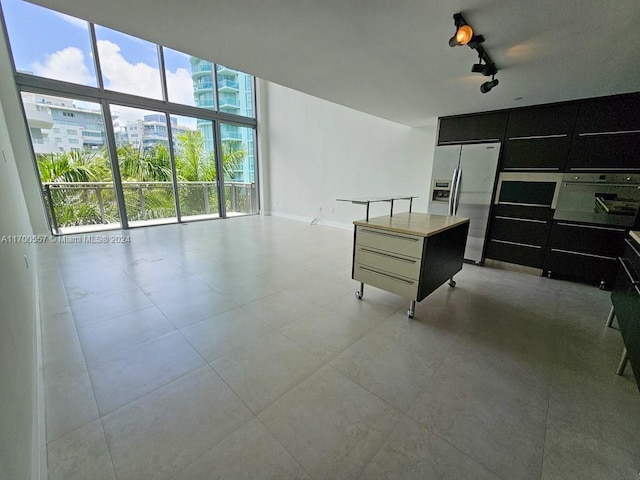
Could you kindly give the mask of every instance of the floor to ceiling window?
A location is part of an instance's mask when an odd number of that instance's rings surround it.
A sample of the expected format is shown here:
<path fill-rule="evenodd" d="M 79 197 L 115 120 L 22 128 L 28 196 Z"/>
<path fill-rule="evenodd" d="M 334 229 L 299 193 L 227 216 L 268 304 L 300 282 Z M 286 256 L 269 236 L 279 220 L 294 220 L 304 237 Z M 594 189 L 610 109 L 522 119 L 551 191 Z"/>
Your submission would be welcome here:
<path fill-rule="evenodd" d="M 16 84 L 21 93 L 27 126 L 31 137 L 37 170 L 52 232 L 62 234 L 252 214 L 259 212 L 257 183 L 255 93 L 253 76 L 204 59 L 158 45 L 139 38 L 19 0 L 1 0 L 2 12 L 14 63 Z"/>

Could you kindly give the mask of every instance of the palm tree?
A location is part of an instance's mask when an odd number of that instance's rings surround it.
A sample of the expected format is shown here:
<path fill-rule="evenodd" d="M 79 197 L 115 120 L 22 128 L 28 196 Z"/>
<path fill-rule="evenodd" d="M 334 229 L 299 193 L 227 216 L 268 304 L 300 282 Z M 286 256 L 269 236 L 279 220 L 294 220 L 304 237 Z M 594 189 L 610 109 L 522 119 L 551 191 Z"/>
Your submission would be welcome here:
<path fill-rule="evenodd" d="M 58 226 L 81 225 L 117 221 L 117 207 L 115 203 L 115 196 L 110 194 L 109 190 L 103 191 L 103 211 L 99 208 L 96 189 L 90 189 L 50 188 L 56 184 L 69 183 L 98 182 L 111 179 L 109 164 L 105 157 L 100 153 L 92 151 L 69 151 L 49 154 L 38 154 L 36 160 L 41 180 L 46 192 L 45 200 L 48 205 L 50 213 L 55 216 Z"/>

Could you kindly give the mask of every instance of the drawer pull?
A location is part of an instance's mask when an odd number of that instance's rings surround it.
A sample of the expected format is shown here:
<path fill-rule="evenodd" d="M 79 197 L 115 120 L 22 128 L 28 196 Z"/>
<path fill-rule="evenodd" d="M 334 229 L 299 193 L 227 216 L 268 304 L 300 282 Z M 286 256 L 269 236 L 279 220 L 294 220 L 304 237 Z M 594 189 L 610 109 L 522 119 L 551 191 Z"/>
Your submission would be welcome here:
<path fill-rule="evenodd" d="M 618 259 L 621 264 L 623 267 L 632 285 L 636 285 L 640 284 L 640 280 L 636 280 L 631 273 L 630 269 L 628 267 L 624 258 L 620 257 Z"/>
<path fill-rule="evenodd" d="M 506 167 L 508 168 L 503 168 L 502 171 L 525 171 L 523 172 L 532 171 L 558 171 L 561 169 L 558 167 Z"/>
<path fill-rule="evenodd" d="M 492 242 L 495 242 L 505 244 L 514 245 L 523 247 L 541 249 L 542 247 L 543 246 L 539 246 L 521 243 L 514 242 L 501 240 L 491 239 Z"/>
<path fill-rule="evenodd" d="M 402 278 L 389 274 L 385 273 L 372 269 L 363 266 L 359 266 L 360 269 L 385 277 L 410 285 L 414 284 L 414 281 L 412 281 Z"/>
<path fill-rule="evenodd" d="M 420 240 L 417 238 L 407 237 L 381 231 L 377 230 L 373 230 L 362 228 L 361 230 L 368 233 L 385 236 L 404 240 L 413 242 L 417 242 Z"/>
<path fill-rule="evenodd" d="M 580 133 L 579 135 L 580 137 L 597 136 L 613 135 L 628 134 L 640 133 L 640 130 L 624 130 L 622 131 L 614 131 L 600 132 Z"/>
<path fill-rule="evenodd" d="M 496 219 L 508 220 L 524 222 L 529 222 L 533 223 L 546 224 L 549 222 L 542 220 L 528 219 L 515 217 L 495 216 Z"/>
<path fill-rule="evenodd" d="M 603 230 L 619 232 L 626 232 L 626 230 L 617 228 L 607 227 L 592 226 L 586 225 L 579 225 L 561 222 L 558 222 L 557 225 L 562 226 L 591 229 L 599 230 Z"/>
<path fill-rule="evenodd" d="M 507 139 L 509 140 L 525 140 L 538 139 L 559 138 L 563 138 L 568 136 L 568 134 L 553 134 L 549 135 L 535 135 L 531 136 L 511 137 Z"/>
<path fill-rule="evenodd" d="M 615 257 L 611 257 L 593 254 L 584 253 L 580 252 L 569 251 L 565 250 L 552 248 L 551 251 L 575 255 L 584 256 L 603 259 L 615 261 L 616 259 Z"/>
<path fill-rule="evenodd" d="M 360 247 L 360 250 L 366 252 L 376 255 L 385 257 L 400 261 L 407 262 L 405 263 L 415 264 L 416 260 L 407 259 L 393 255 L 377 251 L 362 247 Z"/>
<path fill-rule="evenodd" d="M 640 253 L 635 246 L 630 240 L 626 238 L 625 241 L 626 244 L 633 250 L 636 255 L 640 258 Z"/>

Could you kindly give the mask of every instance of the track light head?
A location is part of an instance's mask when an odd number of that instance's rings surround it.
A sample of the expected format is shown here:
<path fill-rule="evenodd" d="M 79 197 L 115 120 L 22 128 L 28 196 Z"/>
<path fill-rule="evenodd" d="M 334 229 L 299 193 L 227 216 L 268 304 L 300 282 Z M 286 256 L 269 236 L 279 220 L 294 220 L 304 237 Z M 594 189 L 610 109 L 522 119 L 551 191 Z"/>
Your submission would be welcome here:
<path fill-rule="evenodd" d="M 457 30 L 455 34 L 449 41 L 449 45 L 452 47 L 464 45 L 468 44 L 474 37 L 473 33 L 473 29 L 468 25 L 461 25 Z"/>
<path fill-rule="evenodd" d="M 494 78 L 491 79 L 493 80 L 483 83 L 480 88 L 480 89 L 482 93 L 486 93 L 490 92 L 493 88 L 499 84 L 499 80 Z"/>

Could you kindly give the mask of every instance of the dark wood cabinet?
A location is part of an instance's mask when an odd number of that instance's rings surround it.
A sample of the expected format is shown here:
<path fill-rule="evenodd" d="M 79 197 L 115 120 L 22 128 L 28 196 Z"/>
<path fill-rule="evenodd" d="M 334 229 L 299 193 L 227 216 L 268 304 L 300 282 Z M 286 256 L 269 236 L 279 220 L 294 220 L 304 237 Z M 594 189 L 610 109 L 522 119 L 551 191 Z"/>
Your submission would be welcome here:
<path fill-rule="evenodd" d="M 542 268 L 544 254 L 549 234 L 553 212 L 550 208 L 507 205 L 495 205 L 492 215 L 486 252 L 486 258 L 537 268 Z"/>
<path fill-rule="evenodd" d="M 503 150 L 501 162 L 501 171 L 518 170 L 563 171 L 567 161 L 574 129 L 578 108 L 575 104 L 557 105 L 516 110 L 509 113 L 505 144 Z"/>
<path fill-rule="evenodd" d="M 581 134 L 573 139 L 567 166 L 567 171 L 640 171 L 640 131 L 633 133 Z"/>
<path fill-rule="evenodd" d="M 506 128 L 508 115 L 507 112 L 492 112 L 494 113 L 476 114 L 461 116 L 441 118 L 439 122 L 438 145 L 465 143 L 503 142 Z"/>
<path fill-rule="evenodd" d="M 612 286 L 618 267 L 618 256 L 624 252 L 624 240 L 629 230 L 619 227 L 607 227 L 600 225 L 593 225 L 562 221 L 554 221 L 552 226 L 546 251 L 544 256 L 543 269 L 551 275 L 555 274 L 588 281 L 599 282 L 602 288 Z"/>
<path fill-rule="evenodd" d="M 564 170 L 569 153 L 571 142 L 571 137 L 567 136 L 560 137 L 550 137 L 531 139 L 524 139 L 526 138 L 507 140 L 503 148 L 500 171 L 524 171 L 528 170 L 545 171 L 553 171 L 560 172 Z"/>
<path fill-rule="evenodd" d="M 624 255 L 621 259 L 621 263 L 611 295 L 612 303 L 623 340 L 638 388 L 640 389 L 640 291 L 639 283 L 640 279 L 640 245 L 632 239 L 628 239 Z"/>
<path fill-rule="evenodd" d="M 619 97 L 587 100 L 581 103 L 579 109 L 567 166 L 567 171 L 640 171 L 640 94 L 632 94 Z"/>
<path fill-rule="evenodd" d="M 506 136 L 508 140 L 516 138 L 528 137 L 533 136 L 538 137 L 559 136 L 561 135 L 572 136 L 576 121 L 578 109 L 577 104 L 563 104 L 514 110 L 509 113 L 508 123 Z"/>
<path fill-rule="evenodd" d="M 579 107 L 575 130 L 575 135 L 609 132 L 640 131 L 640 93 L 634 93 L 629 95 L 591 99 L 581 102 Z"/>

